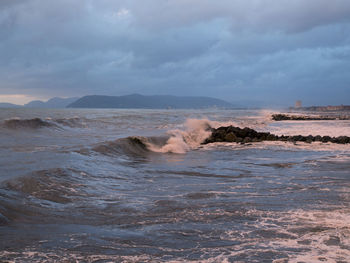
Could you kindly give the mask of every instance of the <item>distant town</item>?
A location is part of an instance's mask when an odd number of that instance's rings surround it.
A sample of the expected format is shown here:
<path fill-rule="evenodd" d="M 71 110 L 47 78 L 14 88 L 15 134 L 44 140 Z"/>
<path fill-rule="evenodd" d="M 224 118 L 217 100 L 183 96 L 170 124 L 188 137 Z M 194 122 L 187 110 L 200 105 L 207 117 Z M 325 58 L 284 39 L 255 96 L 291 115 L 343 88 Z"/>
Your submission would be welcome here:
<path fill-rule="evenodd" d="M 304 107 L 303 108 L 302 103 L 299 99 L 299 101 L 296 101 L 295 105 L 296 106 L 288 108 L 291 110 L 308 111 L 324 112 L 335 111 L 350 111 L 350 105 L 346 105 L 330 106 L 314 106 Z"/>

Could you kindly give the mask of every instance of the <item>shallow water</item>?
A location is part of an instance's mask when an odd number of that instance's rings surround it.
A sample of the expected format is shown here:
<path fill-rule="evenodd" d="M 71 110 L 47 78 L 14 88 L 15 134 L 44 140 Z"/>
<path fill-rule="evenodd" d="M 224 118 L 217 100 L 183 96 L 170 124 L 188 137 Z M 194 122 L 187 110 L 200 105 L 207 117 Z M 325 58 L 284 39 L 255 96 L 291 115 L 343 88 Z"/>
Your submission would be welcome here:
<path fill-rule="evenodd" d="M 203 146 L 199 143 L 208 135 L 207 126 L 217 127 L 230 124 L 288 135 L 350 135 L 350 121 L 284 122 L 270 122 L 268 111 L 222 110 L 193 111 L 165 110 L 52 110 L 13 109 L 0 111 L 0 260 L 5 261 L 31 262 L 35 261 L 126 262 L 192 261 L 213 262 L 350 262 L 350 146 L 318 143 L 265 142 L 246 144 L 219 143 Z M 31 120 L 38 117 L 40 121 L 16 122 L 15 126 L 8 125 L 8 120 Z"/>

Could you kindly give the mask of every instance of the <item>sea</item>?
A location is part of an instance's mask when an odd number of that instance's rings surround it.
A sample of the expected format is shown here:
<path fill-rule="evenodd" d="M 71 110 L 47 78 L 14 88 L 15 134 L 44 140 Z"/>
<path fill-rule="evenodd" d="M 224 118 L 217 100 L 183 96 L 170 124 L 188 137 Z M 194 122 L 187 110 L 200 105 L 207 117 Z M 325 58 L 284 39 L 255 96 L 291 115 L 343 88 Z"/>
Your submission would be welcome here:
<path fill-rule="evenodd" d="M 350 136 L 350 120 L 318 121 L 287 121 L 275 122 L 271 120 L 272 110 L 172 110 L 108 109 L 0 109 L 0 262 L 275 262 L 328 262 L 341 263 L 350 262 L 350 145 L 315 142 L 293 142 L 216 143 L 201 145 L 210 134 L 207 127 L 234 126 L 247 127 L 280 135 L 309 135 Z"/>

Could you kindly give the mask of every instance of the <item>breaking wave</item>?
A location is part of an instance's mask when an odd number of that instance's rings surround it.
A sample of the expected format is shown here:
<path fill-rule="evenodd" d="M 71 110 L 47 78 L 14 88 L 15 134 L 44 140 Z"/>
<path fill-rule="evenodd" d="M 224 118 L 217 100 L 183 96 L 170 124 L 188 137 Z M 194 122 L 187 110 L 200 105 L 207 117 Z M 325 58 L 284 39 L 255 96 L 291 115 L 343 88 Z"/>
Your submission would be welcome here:
<path fill-rule="evenodd" d="M 184 125 L 184 130 L 177 129 L 168 131 L 168 139 L 164 145 L 155 145 L 151 143 L 145 143 L 151 151 L 165 153 L 184 153 L 190 150 L 198 148 L 204 140 L 210 136 L 212 132 L 212 128 L 217 128 L 221 126 L 236 125 L 236 123 L 230 122 L 223 122 L 211 121 L 207 119 L 187 119 Z"/>
<path fill-rule="evenodd" d="M 53 121 L 61 125 L 72 128 L 83 128 L 87 127 L 86 121 L 88 121 L 84 118 L 74 117 L 70 118 L 64 118 L 56 119 Z"/>
<path fill-rule="evenodd" d="M 37 129 L 47 127 L 58 127 L 55 124 L 48 121 L 43 120 L 39 118 L 27 119 L 21 119 L 15 118 L 13 119 L 9 119 L 4 121 L 3 124 L 4 127 L 10 129 Z"/>
<path fill-rule="evenodd" d="M 116 155 L 123 154 L 134 155 L 138 156 L 148 154 L 149 150 L 147 146 L 147 141 L 148 139 L 144 137 L 128 137 L 126 138 L 118 139 L 114 141 L 105 142 L 97 145 L 92 148 L 92 151 L 105 155 Z M 85 148 L 79 152 L 82 153 L 86 152 Z"/>
<path fill-rule="evenodd" d="M 74 128 L 82 128 L 86 127 L 85 119 L 83 119 L 78 117 L 75 117 L 71 118 L 65 118 L 55 119 L 47 118 L 44 120 L 40 118 L 26 119 L 15 118 L 9 119 L 3 121 L 2 126 L 5 128 L 15 130 L 26 129 L 30 129 L 53 128 L 61 128 L 65 127 Z"/>
<path fill-rule="evenodd" d="M 205 140 L 210 137 L 214 129 L 221 127 L 233 126 L 238 127 L 243 127 L 244 125 L 233 122 L 223 122 L 213 121 L 206 119 L 187 119 L 181 128 L 169 130 L 164 136 L 158 137 L 146 137 L 136 136 L 118 139 L 113 141 L 104 142 L 93 147 L 92 150 L 105 155 L 117 155 L 121 154 L 136 155 L 138 156 L 148 154 L 149 152 L 160 153 L 170 153 L 183 154 L 189 151 L 195 150 L 200 147 L 209 148 L 213 146 L 202 145 Z M 301 143 L 275 142 L 263 142 L 243 145 L 246 148 L 250 146 L 255 147 L 265 147 L 268 145 L 279 147 L 281 146 L 286 147 L 299 148 L 312 149 L 316 148 L 322 150 L 341 150 L 348 146 L 334 145 L 331 143 L 319 143 L 315 142 L 311 144 Z M 240 145 L 229 143 L 237 149 L 238 149 Z M 298 134 L 296 130 L 293 135 Z M 266 130 L 270 132 L 271 128 Z M 81 150 L 82 154 L 85 150 Z"/>
<path fill-rule="evenodd" d="M 183 126 L 184 130 L 176 129 L 168 131 L 165 136 L 153 137 L 149 137 L 133 136 L 106 142 L 96 145 L 91 149 L 94 151 L 106 155 L 116 155 L 120 154 L 143 155 L 150 152 L 161 153 L 175 153 L 182 154 L 199 147 L 203 141 L 211 135 L 212 129 L 225 125 L 236 125 L 231 122 L 224 123 L 212 121 L 205 119 L 187 119 Z M 82 149 L 80 153 L 86 152 L 86 149 Z"/>

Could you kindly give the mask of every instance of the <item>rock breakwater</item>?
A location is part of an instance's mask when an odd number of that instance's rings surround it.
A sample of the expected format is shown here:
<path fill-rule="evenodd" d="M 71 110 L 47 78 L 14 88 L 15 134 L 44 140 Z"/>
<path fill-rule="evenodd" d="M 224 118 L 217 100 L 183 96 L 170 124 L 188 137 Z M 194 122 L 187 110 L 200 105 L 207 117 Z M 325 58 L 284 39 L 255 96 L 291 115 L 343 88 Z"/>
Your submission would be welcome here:
<path fill-rule="evenodd" d="M 298 120 L 303 121 L 326 120 L 350 120 L 350 116 L 314 116 L 296 115 L 277 114 L 274 114 L 271 116 L 272 120 L 277 121 Z"/>
<path fill-rule="evenodd" d="M 319 142 L 328 143 L 328 142 L 340 144 L 350 144 L 350 137 L 346 136 L 333 137 L 327 136 L 319 136 L 321 135 L 314 136 L 310 135 L 306 136 L 299 135 L 289 136 L 280 135 L 282 136 L 275 135 L 268 132 L 259 132 L 253 129 L 245 127 L 246 128 L 241 128 L 233 126 L 229 126 L 225 127 L 220 127 L 216 129 L 212 128 L 212 134 L 201 144 L 206 144 L 218 142 L 228 142 L 245 143 L 267 141 L 278 141 L 301 142 L 310 143 L 315 142 Z"/>

